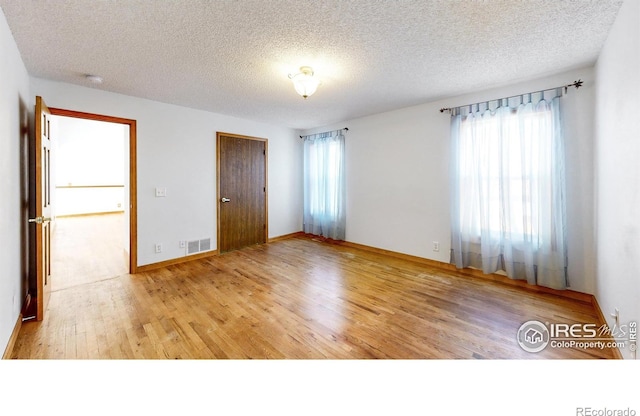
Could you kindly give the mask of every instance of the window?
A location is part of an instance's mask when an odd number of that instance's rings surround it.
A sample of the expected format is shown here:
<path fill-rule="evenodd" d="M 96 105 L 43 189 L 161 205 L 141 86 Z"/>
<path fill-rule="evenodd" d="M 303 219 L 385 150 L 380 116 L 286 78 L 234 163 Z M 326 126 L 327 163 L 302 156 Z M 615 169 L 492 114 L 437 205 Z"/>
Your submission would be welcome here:
<path fill-rule="evenodd" d="M 453 170 L 452 175 L 452 261 L 459 267 L 479 267 L 487 274 L 504 269 L 510 277 L 556 288 L 566 288 L 566 275 L 564 193 L 564 160 L 560 119 L 559 95 L 548 102 L 541 97 L 537 102 L 528 102 L 515 106 L 502 105 L 495 109 L 452 115 Z"/>
<path fill-rule="evenodd" d="M 338 177 L 341 171 L 340 165 L 342 162 L 341 142 L 335 140 L 323 141 L 319 140 L 308 144 L 308 171 L 309 179 L 308 183 L 309 203 L 309 213 L 313 216 L 321 216 L 334 217 L 338 215 L 341 209 L 340 205 L 342 201 L 340 194 L 340 181 Z"/>
<path fill-rule="evenodd" d="M 344 135 L 339 131 L 308 136 L 304 139 L 304 232 L 323 236 L 334 239 L 341 240 L 345 239 L 345 190 L 344 167 Z"/>

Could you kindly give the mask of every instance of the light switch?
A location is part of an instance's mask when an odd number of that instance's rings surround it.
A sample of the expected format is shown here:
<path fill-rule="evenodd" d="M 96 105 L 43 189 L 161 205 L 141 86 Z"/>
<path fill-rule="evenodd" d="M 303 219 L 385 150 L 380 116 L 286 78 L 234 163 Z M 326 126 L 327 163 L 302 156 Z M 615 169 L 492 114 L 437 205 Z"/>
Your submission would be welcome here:
<path fill-rule="evenodd" d="M 160 188 L 156 187 L 155 190 L 155 196 L 158 197 L 167 197 L 166 188 Z"/>

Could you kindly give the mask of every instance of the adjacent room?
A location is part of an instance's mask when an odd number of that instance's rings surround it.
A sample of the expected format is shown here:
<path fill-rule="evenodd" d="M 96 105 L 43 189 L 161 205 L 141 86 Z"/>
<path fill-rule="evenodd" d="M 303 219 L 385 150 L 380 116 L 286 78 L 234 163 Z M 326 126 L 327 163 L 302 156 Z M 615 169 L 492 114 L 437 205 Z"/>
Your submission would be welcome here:
<path fill-rule="evenodd" d="M 640 6 L 636 0 L 576 1 L 383 1 L 93 2 L 89 1 L 37 2 L 1 0 L 0 33 L 1 210 L 0 347 L 7 359 L 249 359 L 423 359 L 636 358 L 633 328 L 640 319 L 640 223 L 639 119 L 633 114 L 640 103 Z M 582 338 L 602 328 L 614 329 L 596 338 L 613 346 L 552 348 L 550 342 L 577 325 Z M 89 228 L 97 229 L 96 240 L 89 240 Z M 85 240 L 70 240 L 71 229 Z"/>
<path fill-rule="evenodd" d="M 55 142 L 55 163 L 52 176 L 54 184 L 52 200 L 55 207 L 55 219 L 52 235 L 52 276 L 52 291 L 72 286 L 91 282 L 128 273 L 129 230 L 128 205 L 128 132 L 125 125 L 66 117 L 53 117 L 52 122 L 59 138 Z"/>

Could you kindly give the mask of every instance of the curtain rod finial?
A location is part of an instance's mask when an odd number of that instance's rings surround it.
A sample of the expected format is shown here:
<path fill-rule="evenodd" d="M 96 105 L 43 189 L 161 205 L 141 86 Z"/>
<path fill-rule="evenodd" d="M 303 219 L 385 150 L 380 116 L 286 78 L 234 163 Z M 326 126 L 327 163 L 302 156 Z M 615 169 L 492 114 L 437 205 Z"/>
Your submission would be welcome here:
<path fill-rule="evenodd" d="M 573 86 L 574 87 L 577 89 L 581 87 L 584 83 L 584 82 L 580 79 L 576 81 L 574 81 L 574 83 L 566 85 L 564 88 L 566 94 L 568 91 L 569 87 Z"/>

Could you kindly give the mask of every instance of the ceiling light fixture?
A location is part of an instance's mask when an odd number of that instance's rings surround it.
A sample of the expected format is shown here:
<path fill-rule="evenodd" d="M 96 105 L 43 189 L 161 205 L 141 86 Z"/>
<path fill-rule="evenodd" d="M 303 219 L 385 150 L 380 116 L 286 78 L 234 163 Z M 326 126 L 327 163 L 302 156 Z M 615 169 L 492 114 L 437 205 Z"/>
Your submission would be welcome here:
<path fill-rule="evenodd" d="M 103 82 L 103 78 L 99 76 L 95 75 L 88 74 L 84 76 L 88 81 L 94 84 L 100 84 Z"/>
<path fill-rule="evenodd" d="M 307 66 L 302 66 L 299 73 L 295 74 L 289 74 L 289 78 L 293 81 L 294 87 L 298 94 L 302 96 L 305 99 L 313 94 L 316 90 L 319 84 L 318 78 L 314 78 L 314 73 L 311 67 Z"/>

